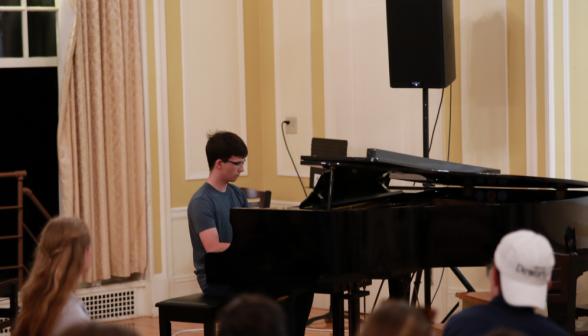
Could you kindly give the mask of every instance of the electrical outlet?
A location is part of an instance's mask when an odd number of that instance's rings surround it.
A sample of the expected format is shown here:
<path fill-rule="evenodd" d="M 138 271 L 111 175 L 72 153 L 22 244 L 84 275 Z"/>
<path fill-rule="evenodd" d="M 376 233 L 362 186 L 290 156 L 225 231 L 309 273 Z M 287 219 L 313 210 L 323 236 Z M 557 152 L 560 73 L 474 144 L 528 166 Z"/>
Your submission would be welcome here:
<path fill-rule="evenodd" d="M 288 124 L 286 124 L 285 129 L 285 133 L 288 134 L 297 134 L 297 118 L 295 117 L 286 117 L 285 120 L 291 122 Z"/>

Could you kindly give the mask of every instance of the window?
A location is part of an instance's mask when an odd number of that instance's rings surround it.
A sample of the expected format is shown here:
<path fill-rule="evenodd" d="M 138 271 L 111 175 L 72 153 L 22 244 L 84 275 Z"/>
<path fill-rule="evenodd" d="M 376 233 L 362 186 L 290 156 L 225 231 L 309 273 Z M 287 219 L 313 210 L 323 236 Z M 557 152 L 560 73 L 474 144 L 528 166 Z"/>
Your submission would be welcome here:
<path fill-rule="evenodd" d="M 58 105 L 57 45 L 58 47 L 57 20 L 59 2 L 71 0 L 0 0 L 0 98 L 0 145 L 0 172 L 8 172 L 18 170 L 27 170 L 27 176 L 24 181 L 24 186 L 31 189 L 49 213 L 56 216 L 59 212 L 58 166 L 57 145 Z M 15 265 L 17 260 L 17 241 L 3 241 L 0 245 L 0 280 L 16 277 L 16 270 L 1 270 L 5 266 Z M 47 221 L 25 196 L 24 205 L 24 220 L 34 235 L 38 236 Z M 0 236 L 16 235 L 16 211 L 2 211 L 0 215 Z M 15 181 L 0 181 L 0 206 L 15 205 Z M 24 243 L 24 262 L 29 267 L 33 259 L 35 243 L 25 234 Z"/>
<path fill-rule="evenodd" d="M 58 0 L 0 0 L 0 68 L 17 67 L 34 67 L 57 66 L 57 24 Z"/>

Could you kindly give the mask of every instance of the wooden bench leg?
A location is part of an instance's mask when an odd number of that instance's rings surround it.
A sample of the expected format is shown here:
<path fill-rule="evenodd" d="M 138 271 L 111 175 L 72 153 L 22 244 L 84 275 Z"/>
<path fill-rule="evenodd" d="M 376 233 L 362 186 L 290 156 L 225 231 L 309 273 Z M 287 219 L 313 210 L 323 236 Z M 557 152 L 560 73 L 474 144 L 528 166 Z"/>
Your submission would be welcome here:
<path fill-rule="evenodd" d="M 208 321 L 204 323 L 204 336 L 216 336 L 216 322 L 214 321 Z"/>
<path fill-rule="evenodd" d="M 171 324 L 170 320 L 168 319 L 160 313 L 159 318 L 159 328 L 160 336 L 170 336 L 172 335 Z"/>

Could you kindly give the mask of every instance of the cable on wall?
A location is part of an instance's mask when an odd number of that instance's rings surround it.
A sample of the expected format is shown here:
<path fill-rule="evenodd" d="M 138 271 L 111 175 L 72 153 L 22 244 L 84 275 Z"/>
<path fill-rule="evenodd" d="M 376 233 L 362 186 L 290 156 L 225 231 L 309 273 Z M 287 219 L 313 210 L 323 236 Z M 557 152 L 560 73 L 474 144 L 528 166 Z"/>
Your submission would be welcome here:
<path fill-rule="evenodd" d="M 282 122 L 281 127 L 283 137 L 286 148 L 292 163 L 297 175 L 301 185 L 304 193 L 306 197 L 308 197 L 307 193 L 301 178 L 299 174 L 296 166 L 293 159 L 288 147 L 287 141 L 285 136 L 284 125 L 284 124 L 289 125 L 290 123 L 290 121 L 286 120 Z"/>

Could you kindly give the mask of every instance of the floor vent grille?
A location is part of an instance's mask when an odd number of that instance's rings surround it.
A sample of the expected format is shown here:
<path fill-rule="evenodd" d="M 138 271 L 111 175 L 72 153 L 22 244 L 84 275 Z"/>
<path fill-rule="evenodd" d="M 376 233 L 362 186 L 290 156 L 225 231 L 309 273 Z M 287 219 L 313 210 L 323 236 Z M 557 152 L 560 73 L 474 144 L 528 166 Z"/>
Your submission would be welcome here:
<path fill-rule="evenodd" d="M 127 291 L 119 291 L 108 293 L 92 295 L 82 296 L 80 298 L 84 303 L 91 319 L 97 321 L 105 321 L 125 319 L 136 317 L 135 300 L 135 290 L 129 290 Z"/>

